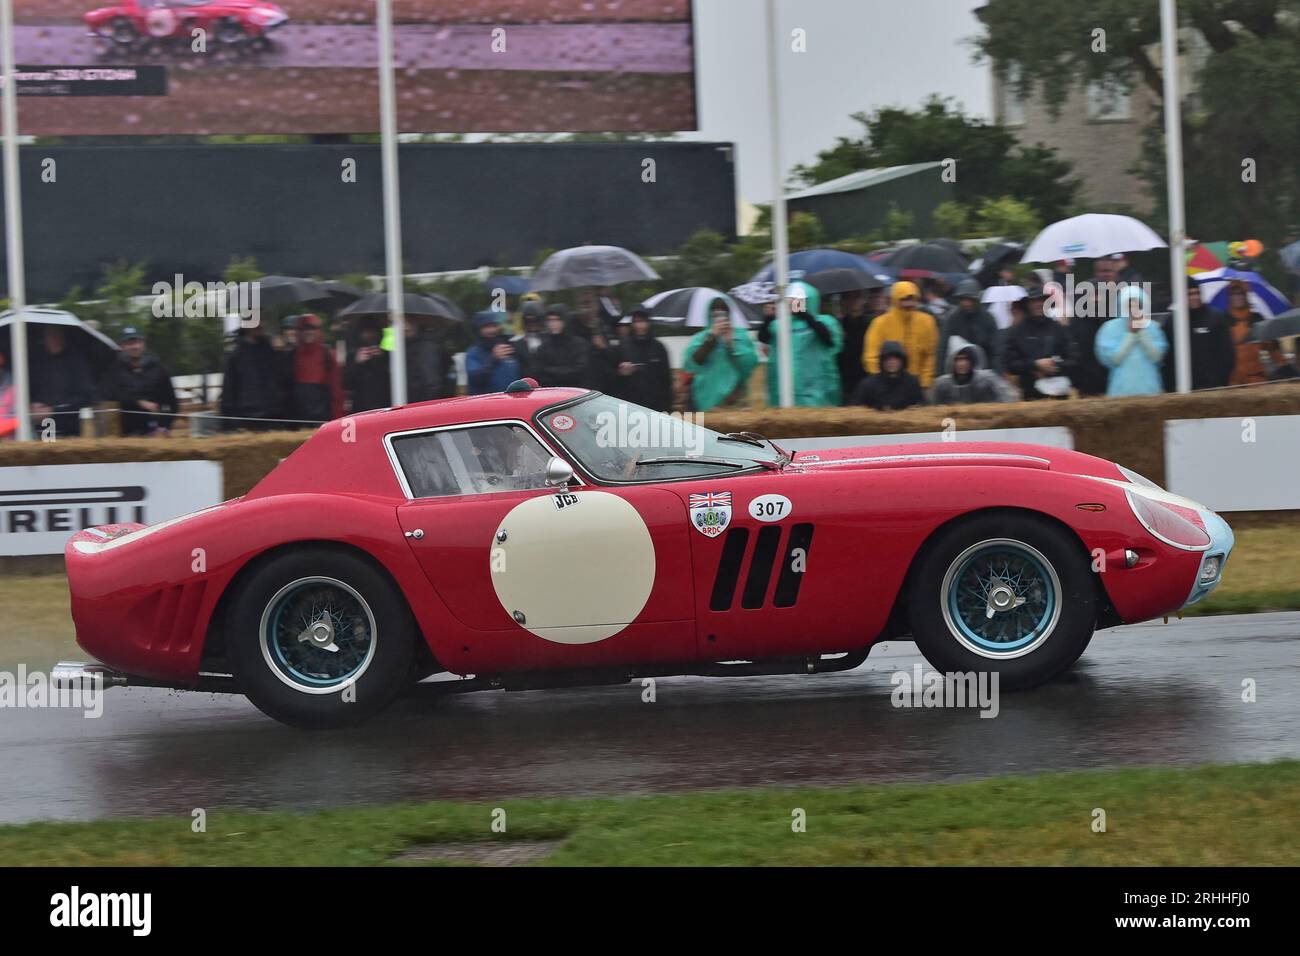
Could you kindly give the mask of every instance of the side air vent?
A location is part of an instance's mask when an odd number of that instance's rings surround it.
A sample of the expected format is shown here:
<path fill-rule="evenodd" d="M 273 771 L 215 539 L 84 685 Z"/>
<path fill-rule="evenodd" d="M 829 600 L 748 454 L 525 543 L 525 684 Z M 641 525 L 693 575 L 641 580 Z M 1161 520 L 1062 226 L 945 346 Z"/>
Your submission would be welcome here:
<path fill-rule="evenodd" d="M 777 554 L 781 537 L 781 530 L 779 526 L 767 525 L 759 530 L 755 547 L 742 597 L 742 607 L 748 609 L 760 608 L 763 604 Z"/>
<path fill-rule="evenodd" d="M 710 601 L 710 609 L 714 611 L 725 611 L 731 608 L 735 591 L 749 538 L 749 530 L 745 528 L 732 528 L 727 533 Z"/>
<path fill-rule="evenodd" d="M 793 525 L 787 544 L 773 600 L 774 607 L 790 607 L 796 603 L 801 583 L 804 577 L 814 531 L 814 526 L 810 523 L 801 523 Z"/>

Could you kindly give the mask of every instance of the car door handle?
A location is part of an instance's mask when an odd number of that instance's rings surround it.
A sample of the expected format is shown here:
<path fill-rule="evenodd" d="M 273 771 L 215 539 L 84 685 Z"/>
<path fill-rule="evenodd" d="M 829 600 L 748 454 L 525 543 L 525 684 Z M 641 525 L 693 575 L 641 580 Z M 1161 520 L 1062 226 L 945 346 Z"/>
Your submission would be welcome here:
<path fill-rule="evenodd" d="M 424 533 L 422 529 L 417 528 L 413 530 L 404 532 L 406 538 L 423 539 Z"/>

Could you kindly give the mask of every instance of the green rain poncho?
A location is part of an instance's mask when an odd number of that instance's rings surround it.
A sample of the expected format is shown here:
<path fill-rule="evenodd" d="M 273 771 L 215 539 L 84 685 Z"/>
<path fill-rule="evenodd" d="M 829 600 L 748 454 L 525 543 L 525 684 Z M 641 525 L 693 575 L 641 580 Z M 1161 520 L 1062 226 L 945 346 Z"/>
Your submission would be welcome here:
<path fill-rule="evenodd" d="M 794 300 L 803 299 L 802 313 L 792 313 L 793 397 L 795 406 L 838 406 L 842 399 L 837 356 L 843 345 L 843 331 L 840 322 L 830 316 L 820 314 L 820 292 L 802 280 L 790 283 L 788 296 Z M 769 403 L 774 407 L 780 406 L 779 377 L 779 352 L 775 322 L 767 328 L 770 334 L 767 373 Z M 817 324 L 830 332 L 830 344 L 823 344 L 810 324 Z"/>
<path fill-rule="evenodd" d="M 749 379 L 759 361 L 757 350 L 749 331 L 733 327 L 731 348 L 720 340 L 713 340 L 711 328 L 705 328 L 691 338 L 686 350 L 683 369 L 693 376 L 691 383 L 692 403 L 696 411 L 707 411 L 723 403 Z M 697 361 L 696 357 L 700 350 L 712 342 L 712 346 L 703 362 Z"/>

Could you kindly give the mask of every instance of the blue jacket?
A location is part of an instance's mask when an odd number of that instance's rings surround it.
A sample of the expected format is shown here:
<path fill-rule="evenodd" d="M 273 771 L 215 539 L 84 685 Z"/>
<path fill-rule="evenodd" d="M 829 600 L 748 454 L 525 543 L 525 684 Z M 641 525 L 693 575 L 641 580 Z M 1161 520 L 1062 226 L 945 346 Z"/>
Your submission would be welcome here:
<path fill-rule="evenodd" d="M 1096 358 L 1110 370 L 1106 395 L 1113 396 L 1159 394 L 1163 392 L 1161 364 L 1168 350 L 1168 340 L 1158 323 L 1150 322 L 1142 329 L 1134 332 L 1129 329 L 1128 308 L 1135 297 L 1145 303 L 1140 289 L 1129 287 L 1120 293 L 1120 316 L 1103 323 L 1097 333 L 1094 346 Z"/>
<path fill-rule="evenodd" d="M 501 344 L 508 344 L 503 336 L 490 340 L 480 336 L 478 342 L 467 350 L 465 357 L 465 365 L 468 382 L 468 394 L 475 395 L 504 391 L 508 385 L 522 377 L 521 366 L 517 357 L 498 359 L 492 353 L 494 346 Z"/>

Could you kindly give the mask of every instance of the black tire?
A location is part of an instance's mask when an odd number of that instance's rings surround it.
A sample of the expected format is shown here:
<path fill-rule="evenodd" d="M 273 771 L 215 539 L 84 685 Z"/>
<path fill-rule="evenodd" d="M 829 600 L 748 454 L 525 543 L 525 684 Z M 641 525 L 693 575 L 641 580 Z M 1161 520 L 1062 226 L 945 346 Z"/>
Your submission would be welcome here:
<path fill-rule="evenodd" d="M 1052 522 L 1029 515 L 1002 512 L 973 516 L 943 530 L 927 549 L 913 575 L 908 601 L 913 637 L 924 656 L 939 672 L 998 672 L 1000 688 L 1011 690 L 1034 687 L 1059 675 L 1077 660 L 1094 634 L 1096 619 L 1096 596 L 1089 558 L 1077 539 Z M 1011 587 L 1012 601 L 1028 600 L 1023 648 L 1011 636 L 1005 650 L 997 639 L 963 628 L 960 611 L 950 603 L 950 595 L 961 593 L 962 570 L 986 555 L 996 564 L 999 554 L 1017 556 L 1029 564 L 1028 579 L 1042 581 L 1021 595 Z M 1020 605 L 988 614 L 989 630 L 997 630 L 1003 613 L 1018 614 Z M 987 607 L 1006 596 L 988 589 Z M 976 613 L 977 628 L 985 614 Z"/>
<path fill-rule="evenodd" d="M 248 35 L 243 25 L 237 18 L 225 18 L 216 25 L 215 37 L 222 45 L 235 45 L 243 43 L 248 40 Z"/>
<path fill-rule="evenodd" d="M 112 41 L 118 46 L 124 48 L 133 48 L 139 44 L 141 38 L 130 18 L 119 18 L 113 22 L 110 30 Z"/>
<path fill-rule="evenodd" d="M 231 666 L 239 688 L 265 714 L 294 727 L 331 728 L 357 724 L 379 712 L 409 685 L 415 658 L 416 627 L 404 598 L 385 573 L 357 554 L 329 548 L 313 547 L 280 554 L 258 567 L 241 587 L 231 607 L 226 643 Z M 347 674 L 307 677 L 285 658 L 284 645 L 290 654 L 301 654 L 345 669 L 350 654 L 360 660 Z M 334 650 L 314 647 L 305 637 L 293 638 L 293 631 L 305 624 L 304 635 L 314 627 L 300 612 L 306 605 L 328 625 L 320 640 L 331 640 Z M 328 608 L 332 597 L 343 610 L 337 619 L 316 610 L 318 598 Z M 332 630 L 335 620 L 340 622 L 338 633 Z"/>

